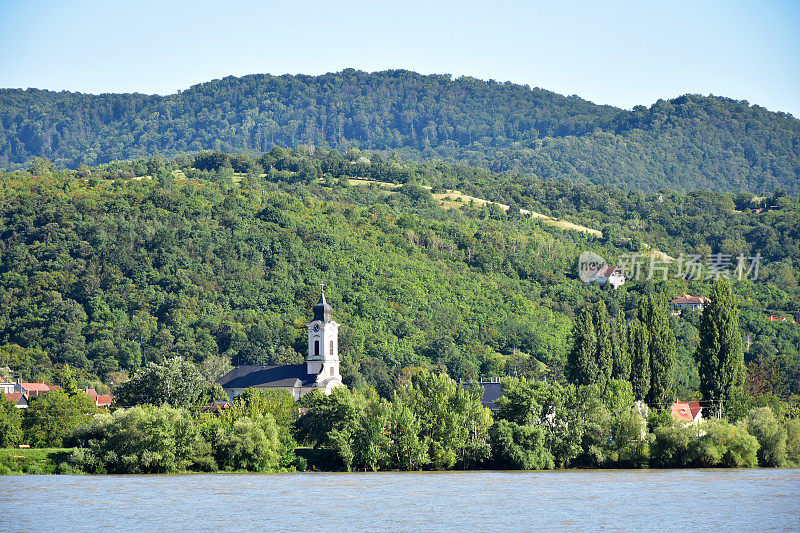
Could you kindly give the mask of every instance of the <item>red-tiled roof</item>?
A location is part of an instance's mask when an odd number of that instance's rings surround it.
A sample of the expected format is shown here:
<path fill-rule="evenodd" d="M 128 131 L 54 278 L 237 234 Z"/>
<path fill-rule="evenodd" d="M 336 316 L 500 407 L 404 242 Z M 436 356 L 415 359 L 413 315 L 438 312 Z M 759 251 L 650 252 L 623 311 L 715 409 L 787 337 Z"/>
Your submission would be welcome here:
<path fill-rule="evenodd" d="M 684 293 L 683 295 L 675 299 L 671 302 L 673 305 L 692 304 L 704 304 L 710 302 L 709 298 L 704 297 L 700 296 L 692 296 L 688 294 Z"/>
<path fill-rule="evenodd" d="M 12 403 L 16 404 L 19 400 L 20 398 L 24 396 L 24 393 L 18 392 L 14 393 L 5 393 L 5 395 L 6 399 Z"/>
<path fill-rule="evenodd" d="M 111 405 L 113 400 L 113 396 L 109 395 L 97 395 L 95 398 L 96 405 L 99 407 L 107 407 Z"/>
<path fill-rule="evenodd" d="M 676 402 L 671 407 L 671 414 L 674 419 L 689 421 L 694 421 L 702 409 L 699 402 Z"/>
<path fill-rule="evenodd" d="M 50 387 L 44 383 L 29 383 L 23 382 L 19 384 L 23 390 L 27 391 L 48 392 L 50 389 Z"/>
<path fill-rule="evenodd" d="M 88 395 L 92 397 L 97 397 L 98 395 L 97 391 L 95 389 L 91 388 L 87 388 L 84 392 Z"/>

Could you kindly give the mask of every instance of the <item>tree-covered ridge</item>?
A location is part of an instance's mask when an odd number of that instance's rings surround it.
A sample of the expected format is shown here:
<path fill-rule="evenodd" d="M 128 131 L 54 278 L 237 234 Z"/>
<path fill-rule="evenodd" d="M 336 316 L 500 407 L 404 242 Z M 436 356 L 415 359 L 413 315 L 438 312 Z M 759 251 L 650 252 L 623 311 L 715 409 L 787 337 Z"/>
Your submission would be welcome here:
<path fill-rule="evenodd" d="M 592 249 L 613 263 L 629 252 L 647 253 L 642 242 L 654 242 L 656 225 L 630 224 L 615 235 L 606 227 L 602 238 L 558 228 L 491 205 L 464 205 L 461 209 L 443 210 L 420 182 L 431 184 L 433 192 L 469 180 L 490 193 L 513 176 L 460 165 L 405 161 L 352 150 L 343 156 L 318 149 L 274 150 L 255 158 L 207 152 L 166 164 L 157 159 L 60 172 L 38 161 L 39 174 L 6 173 L 0 191 L 0 365 L 27 379 L 60 380 L 65 363 L 81 371 L 81 387 L 98 379 L 114 384 L 138 368 L 179 356 L 195 362 L 211 380 L 228 364 L 299 363 L 306 348 L 303 330 L 320 281 L 327 282 L 341 332 L 342 373 L 349 386 L 371 385 L 388 395 L 405 366 L 435 366 L 457 379 L 509 375 L 561 378 L 572 343 L 574 318 L 584 306 L 602 301 L 617 326 L 637 317 L 640 296 L 657 292 L 670 299 L 684 292 L 709 295 L 707 281 L 630 282 L 615 292 L 585 286 L 574 273 L 579 252 Z M 763 257 L 762 278 L 737 282 L 734 287 L 741 305 L 740 326 L 747 339 L 745 358 L 752 387 L 782 396 L 800 392 L 800 327 L 766 321 L 767 315 L 797 312 L 797 282 L 783 276 L 798 252 L 789 248 L 790 262 L 776 249 Z M 728 213 L 737 221 L 755 221 L 760 232 L 787 233 L 800 208 L 793 197 L 780 197 L 781 205 L 763 215 L 733 210 L 734 198 L 726 194 L 684 196 L 664 192 L 662 203 L 642 194 L 580 186 L 588 199 L 610 194 L 634 205 L 655 203 L 678 220 L 689 212 Z M 698 316 L 689 312 L 668 322 L 676 337 L 674 372 L 675 391 L 683 397 L 699 395 L 699 377 L 693 357 L 698 341 Z M 565 211 L 578 197 L 556 195 L 566 184 L 543 183 L 546 201 Z M 753 234 L 733 224 L 727 236 L 753 251 Z M 348 174 L 403 183 L 389 190 L 348 179 Z M 615 219 L 614 202 L 587 212 L 594 222 Z M 696 246 L 678 231 L 669 253 Z M 710 220 L 699 218 L 693 231 L 699 233 Z M 618 343 L 609 348 L 617 362 Z"/>
<path fill-rule="evenodd" d="M 568 179 L 652 191 L 665 187 L 680 191 L 699 189 L 768 192 L 781 188 L 800 195 L 800 122 L 788 115 L 729 99 L 690 95 L 627 111 L 520 85 L 438 75 L 424 76 L 401 69 L 368 74 L 350 69 L 320 76 L 258 75 L 225 78 L 202 84 L 175 95 L 106 94 L 99 95 L 31 90 L 0 89 L 0 167 L 15 167 L 36 156 L 47 157 L 66 167 L 144 157 L 157 153 L 167 156 L 202 150 L 264 152 L 274 145 L 293 146 L 306 144 L 344 150 L 351 147 L 398 152 L 414 159 L 438 157 L 480 165 L 498 171 L 515 171 L 546 180 Z"/>

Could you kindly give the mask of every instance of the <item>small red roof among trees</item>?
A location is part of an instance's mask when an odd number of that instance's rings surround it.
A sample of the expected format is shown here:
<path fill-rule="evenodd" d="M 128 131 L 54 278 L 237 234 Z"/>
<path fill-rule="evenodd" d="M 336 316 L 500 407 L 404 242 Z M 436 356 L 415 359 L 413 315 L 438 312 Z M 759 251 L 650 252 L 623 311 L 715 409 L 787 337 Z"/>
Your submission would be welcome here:
<path fill-rule="evenodd" d="M 699 402 L 675 402 L 671 407 L 671 414 L 673 419 L 689 421 L 694 421 L 701 412 L 701 407 Z"/>
<path fill-rule="evenodd" d="M 683 295 L 675 299 L 671 302 L 673 305 L 692 304 L 705 304 L 710 302 L 710 298 L 699 296 L 694 296 L 684 293 Z"/>

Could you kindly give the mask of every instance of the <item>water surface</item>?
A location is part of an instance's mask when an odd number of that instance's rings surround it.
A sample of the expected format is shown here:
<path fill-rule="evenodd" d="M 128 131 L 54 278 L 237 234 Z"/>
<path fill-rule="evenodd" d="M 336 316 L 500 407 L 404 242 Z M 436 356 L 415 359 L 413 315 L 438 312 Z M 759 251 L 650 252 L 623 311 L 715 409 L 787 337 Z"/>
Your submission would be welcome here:
<path fill-rule="evenodd" d="M 800 531 L 800 469 L 753 469 L 749 470 L 686 470 L 515 472 L 385 473 L 352 474 L 314 473 L 274 475 L 227 474 L 151 476 L 2 476 L 5 489 L 0 497 L 0 531 L 388 531 L 475 530 L 527 531 L 534 530 L 596 530 L 711 531 L 725 530 L 748 531 L 781 530 Z"/>

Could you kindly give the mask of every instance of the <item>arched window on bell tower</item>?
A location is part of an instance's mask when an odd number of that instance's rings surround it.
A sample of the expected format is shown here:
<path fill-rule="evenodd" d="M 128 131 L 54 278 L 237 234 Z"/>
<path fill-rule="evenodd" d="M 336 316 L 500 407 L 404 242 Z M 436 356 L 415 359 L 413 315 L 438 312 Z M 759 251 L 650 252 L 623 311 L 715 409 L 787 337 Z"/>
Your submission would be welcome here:
<path fill-rule="evenodd" d="M 316 340 L 314 342 L 314 354 L 315 356 L 319 356 L 320 354 L 319 348 L 320 348 L 319 342 L 320 341 Z"/>

